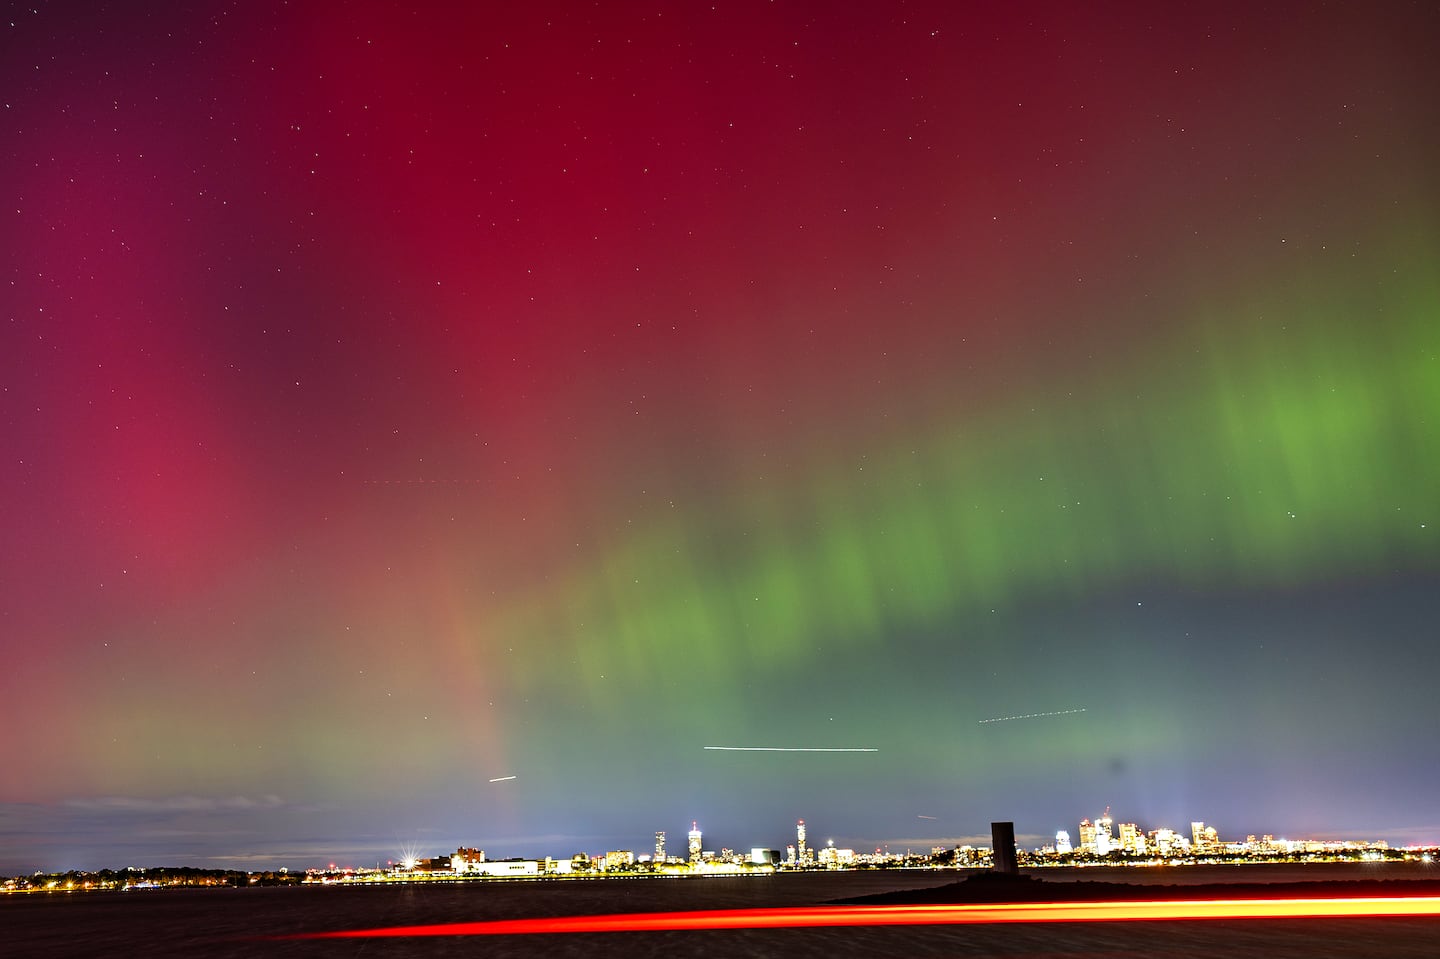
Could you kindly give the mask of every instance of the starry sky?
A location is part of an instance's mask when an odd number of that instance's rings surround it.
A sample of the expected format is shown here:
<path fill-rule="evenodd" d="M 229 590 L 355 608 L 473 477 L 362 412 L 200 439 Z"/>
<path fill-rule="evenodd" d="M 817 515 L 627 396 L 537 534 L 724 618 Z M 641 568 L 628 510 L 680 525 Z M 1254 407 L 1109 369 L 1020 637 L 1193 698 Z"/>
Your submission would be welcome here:
<path fill-rule="evenodd" d="M 802 816 L 815 838 L 863 850 L 971 840 L 1005 818 L 1033 842 L 1103 811 L 1150 829 L 1204 819 L 1221 832 L 1440 842 L 1436 621 L 1440 610 L 1440 144 L 1432 4 L 714 3 L 534 3 L 450 7 L 381 3 L 11 4 L 0 24 L 0 529 L 0 872 L 152 864 L 304 866 L 484 847 L 491 856 L 649 849 L 659 828 L 677 849 L 695 819 L 712 847 L 784 846 Z M 868 753 L 737 753 L 705 745 L 874 748 Z"/>

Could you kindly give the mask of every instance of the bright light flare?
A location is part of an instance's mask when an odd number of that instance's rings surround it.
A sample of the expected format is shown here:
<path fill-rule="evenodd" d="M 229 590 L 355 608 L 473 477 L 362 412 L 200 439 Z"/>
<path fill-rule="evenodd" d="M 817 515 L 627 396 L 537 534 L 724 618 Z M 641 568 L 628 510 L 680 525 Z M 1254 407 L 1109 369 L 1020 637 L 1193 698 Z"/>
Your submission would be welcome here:
<path fill-rule="evenodd" d="M 618 932 L 788 928 L 1174 920 L 1440 916 L 1440 897 L 1365 897 L 1320 899 L 1261 899 L 883 906 L 831 906 L 574 916 L 486 921 L 295 934 L 277 939 L 385 938 L 474 935 L 569 934 Z"/>

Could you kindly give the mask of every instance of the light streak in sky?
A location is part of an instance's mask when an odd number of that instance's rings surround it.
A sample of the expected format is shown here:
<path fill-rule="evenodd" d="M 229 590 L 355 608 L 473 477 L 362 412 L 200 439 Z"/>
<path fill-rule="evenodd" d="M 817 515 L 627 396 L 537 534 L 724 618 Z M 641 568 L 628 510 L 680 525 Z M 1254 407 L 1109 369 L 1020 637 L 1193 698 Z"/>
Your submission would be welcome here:
<path fill-rule="evenodd" d="M 979 724 L 986 724 L 1017 720 L 1061 716 L 1087 712 L 1085 707 L 1056 711 L 991 718 L 979 720 Z"/>
<path fill-rule="evenodd" d="M 843 752 L 878 752 L 878 748 L 860 747 L 779 747 L 757 746 L 704 746 L 704 750 L 723 751 L 750 751 L 783 752 L 830 753 Z"/>
<path fill-rule="evenodd" d="M 818 906 L 607 915 L 588 915 L 484 921 L 294 934 L 276 939 L 375 938 L 481 935 L 828 927 L 1174 920 L 1209 920 L 1356 917 L 1440 916 L 1440 897 L 1357 897 L 1353 898 L 1188 900 L 885 906 Z"/>
<path fill-rule="evenodd" d="M 481 479 L 473 479 L 417 478 L 415 479 L 368 479 L 360 481 L 365 485 L 405 485 L 409 486 L 422 485 L 475 485 L 487 482 Z"/>
<path fill-rule="evenodd" d="M 510 775 L 501 777 L 493 778 L 489 780 L 490 783 L 494 783 L 508 781 L 517 779 L 517 775 Z"/>
<path fill-rule="evenodd" d="M 917 814 L 917 819 L 930 820 L 935 820 L 938 818 L 934 816 L 925 815 L 921 814 Z"/>

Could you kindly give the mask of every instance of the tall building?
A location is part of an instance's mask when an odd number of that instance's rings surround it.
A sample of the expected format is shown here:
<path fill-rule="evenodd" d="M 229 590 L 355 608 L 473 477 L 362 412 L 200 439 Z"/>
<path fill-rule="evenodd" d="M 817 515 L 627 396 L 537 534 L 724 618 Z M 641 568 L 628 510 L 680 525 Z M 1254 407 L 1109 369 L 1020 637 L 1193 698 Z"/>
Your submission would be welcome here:
<path fill-rule="evenodd" d="M 797 848 L 798 856 L 801 861 L 805 860 L 807 855 L 806 832 L 805 820 L 801 819 L 797 823 Z"/>
<path fill-rule="evenodd" d="M 702 834 L 698 827 L 698 823 L 692 820 L 692 827 L 688 834 L 688 846 L 689 862 L 698 864 L 702 859 Z"/>
<path fill-rule="evenodd" d="M 1082 853 L 1095 854 L 1096 850 L 1096 829 L 1089 819 L 1083 819 L 1079 825 L 1080 849 Z"/>
<path fill-rule="evenodd" d="M 662 830 L 655 833 L 654 856 L 653 862 L 662 864 L 665 862 L 666 856 L 665 848 L 666 842 L 666 832 Z"/>
<path fill-rule="evenodd" d="M 1057 831 L 1055 840 L 1056 846 L 1056 852 L 1060 854 L 1067 854 L 1072 853 L 1073 849 L 1070 837 L 1067 831 L 1063 830 Z"/>
<path fill-rule="evenodd" d="M 1095 821 L 1095 851 L 1097 855 L 1107 856 L 1114 847 L 1113 837 L 1111 831 L 1113 821 L 1110 817 L 1108 807 L 1106 811 L 1100 818 Z"/>
<path fill-rule="evenodd" d="M 1146 854 L 1146 846 L 1144 834 L 1135 823 L 1123 823 L 1118 827 L 1120 847 L 1126 854 L 1140 856 Z"/>
<path fill-rule="evenodd" d="M 1202 851 L 1205 847 L 1205 826 L 1203 821 L 1191 821 L 1191 832 L 1192 848 L 1197 851 Z"/>

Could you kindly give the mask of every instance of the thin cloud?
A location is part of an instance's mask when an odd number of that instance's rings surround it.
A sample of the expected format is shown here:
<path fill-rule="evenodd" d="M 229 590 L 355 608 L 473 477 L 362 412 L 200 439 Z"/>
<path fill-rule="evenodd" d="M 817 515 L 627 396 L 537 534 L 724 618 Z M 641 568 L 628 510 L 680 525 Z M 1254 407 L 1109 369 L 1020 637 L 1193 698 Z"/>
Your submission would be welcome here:
<path fill-rule="evenodd" d="M 270 810 L 282 808 L 287 804 L 278 796 L 272 794 L 258 797 L 237 796 L 225 797 L 206 797 L 190 795 L 154 797 L 110 796 L 66 799 L 61 804 L 67 808 L 90 812 L 146 814 L 187 812 L 194 813 L 225 811 Z"/>

